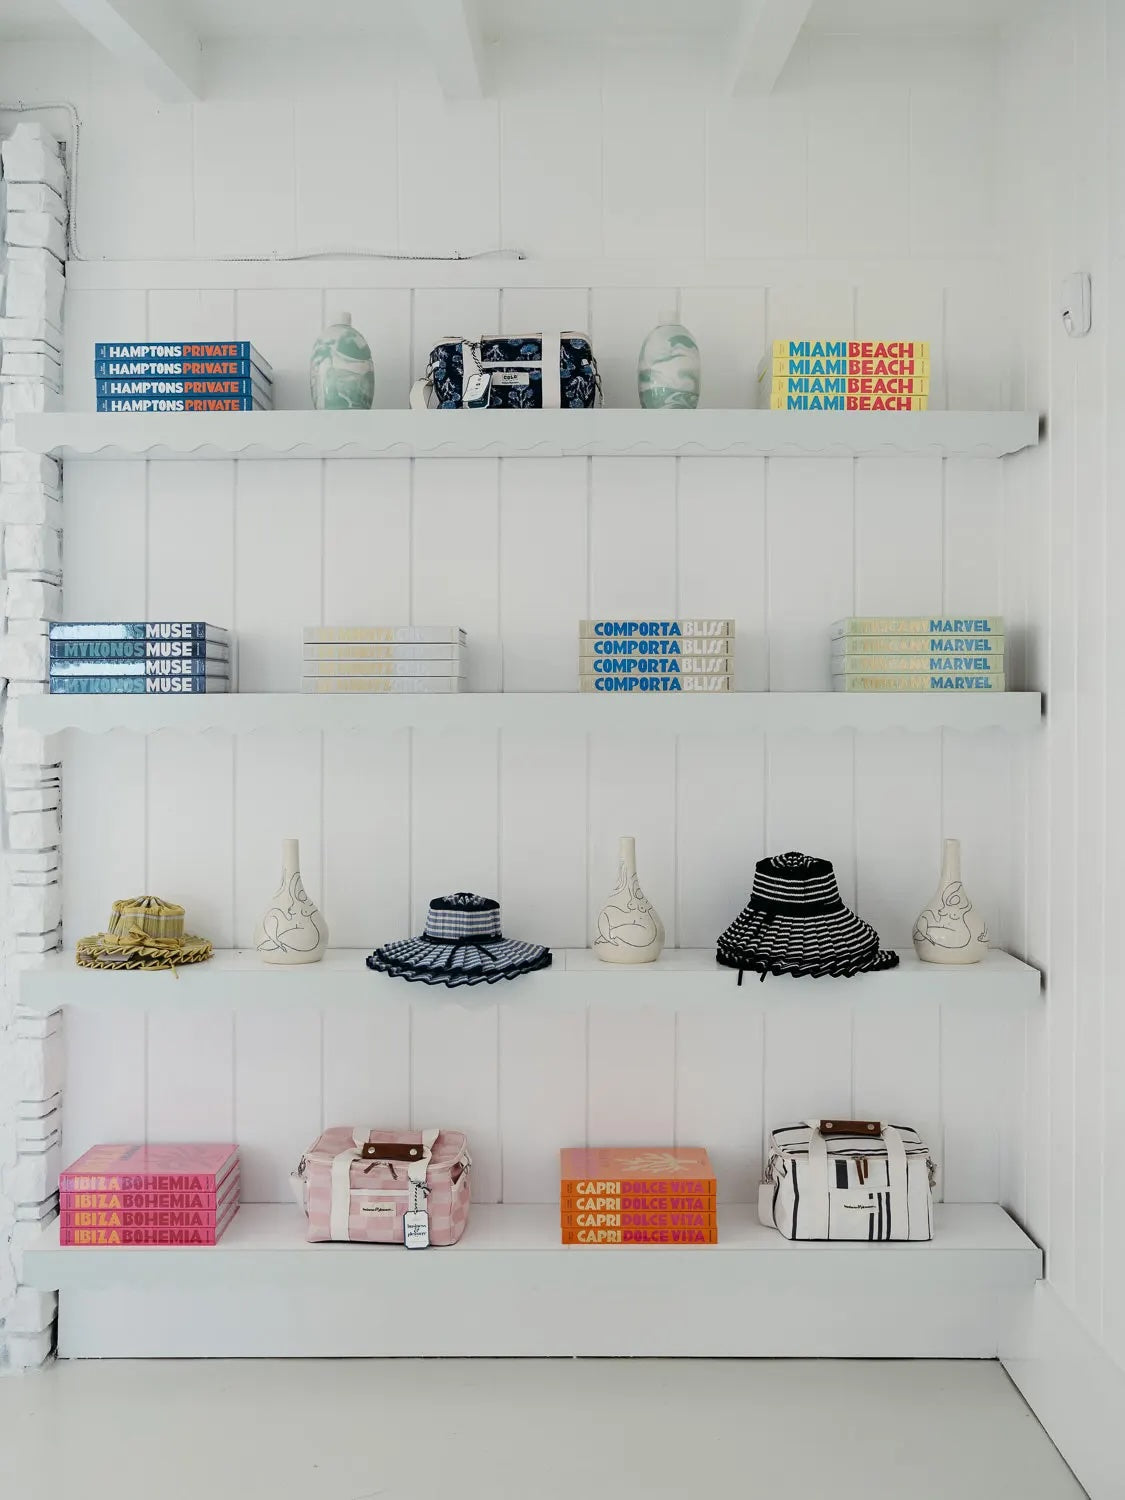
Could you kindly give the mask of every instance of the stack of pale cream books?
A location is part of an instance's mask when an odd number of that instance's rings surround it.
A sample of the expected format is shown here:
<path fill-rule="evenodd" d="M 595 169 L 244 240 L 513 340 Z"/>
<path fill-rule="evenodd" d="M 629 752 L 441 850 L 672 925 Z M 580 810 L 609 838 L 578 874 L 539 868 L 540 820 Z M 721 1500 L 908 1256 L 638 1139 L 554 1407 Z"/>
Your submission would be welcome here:
<path fill-rule="evenodd" d="M 930 615 L 909 617 L 848 617 L 832 625 L 831 666 L 833 690 L 851 692 L 1002 692 L 1006 690 L 1004 620 L 999 616 Z"/>
<path fill-rule="evenodd" d="M 306 627 L 303 636 L 302 691 L 321 693 L 437 693 L 462 691 L 465 680 L 466 632 L 458 627 L 388 626 L 321 626 Z"/>

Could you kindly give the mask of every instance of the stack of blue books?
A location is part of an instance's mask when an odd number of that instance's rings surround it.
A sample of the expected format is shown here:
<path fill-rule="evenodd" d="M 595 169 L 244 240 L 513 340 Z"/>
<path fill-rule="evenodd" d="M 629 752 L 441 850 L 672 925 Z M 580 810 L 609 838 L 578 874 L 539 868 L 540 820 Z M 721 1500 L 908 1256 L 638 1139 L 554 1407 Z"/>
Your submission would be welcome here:
<path fill-rule="evenodd" d="M 231 658 L 230 631 L 198 621 L 105 621 L 101 622 L 56 622 L 49 624 L 49 686 L 51 694 L 187 694 L 231 691 Z"/>
<path fill-rule="evenodd" d="M 193 342 L 107 342 L 95 344 L 95 377 L 98 412 L 199 412 L 269 410 L 273 407 L 272 368 L 249 341 Z"/>

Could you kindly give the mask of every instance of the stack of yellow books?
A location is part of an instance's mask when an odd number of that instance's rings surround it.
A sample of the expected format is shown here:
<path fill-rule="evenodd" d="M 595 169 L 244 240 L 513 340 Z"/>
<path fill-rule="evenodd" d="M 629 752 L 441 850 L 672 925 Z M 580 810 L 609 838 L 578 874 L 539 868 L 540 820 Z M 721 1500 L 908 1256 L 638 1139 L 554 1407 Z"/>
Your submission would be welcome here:
<path fill-rule="evenodd" d="M 930 381 L 929 343 L 924 341 L 818 340 L 775 340 L 758 367 L 758 405 L 777 410 L 922 411 L 928 408 Z"/>

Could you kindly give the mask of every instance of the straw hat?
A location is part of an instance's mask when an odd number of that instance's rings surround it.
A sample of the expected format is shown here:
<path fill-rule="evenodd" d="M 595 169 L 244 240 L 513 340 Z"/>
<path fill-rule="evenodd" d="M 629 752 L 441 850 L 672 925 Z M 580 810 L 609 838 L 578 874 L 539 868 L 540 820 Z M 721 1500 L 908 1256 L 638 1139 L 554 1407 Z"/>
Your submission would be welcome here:
<path fill-rule="evenodd" d="M 184 933 L 184 908 L 151 895 L 114 901 L 108 931 L 79 939 L 76 948 L 76 961 L 79 966 L 119 970 L 146 970 L 169 969 L 210 959 L 213 951 L 211 941 Z"/>

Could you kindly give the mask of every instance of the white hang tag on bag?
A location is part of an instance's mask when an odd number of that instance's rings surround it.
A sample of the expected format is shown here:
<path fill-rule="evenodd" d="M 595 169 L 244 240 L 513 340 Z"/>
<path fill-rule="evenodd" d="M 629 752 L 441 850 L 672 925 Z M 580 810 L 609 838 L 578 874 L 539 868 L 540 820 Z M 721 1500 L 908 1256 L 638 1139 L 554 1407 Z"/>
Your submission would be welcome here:
<path fill-rule="evenodd" d="M 412 1210 L 404 1213 L 404 1242 L 407 1249 L 427 1248 L 430 1244 L 429 1231 L 429 1214 L 424 1210 L 418 1211 Z"/>
<path fill-rule="evenodd" d="M 434 1145 L 439 1132 L 435 1129 L 426 1129 L 422 1133 L 423 1160 L 409 1165 L 408 1174 L 411 1183 L 410 1208 L 403 1216 L 404 1230 L 404 1243 L 407 1249 L 427 1248 L 430 1244 L 429 1215 L 424 1207 L 426 1192 L 426 1176 Z"/>

